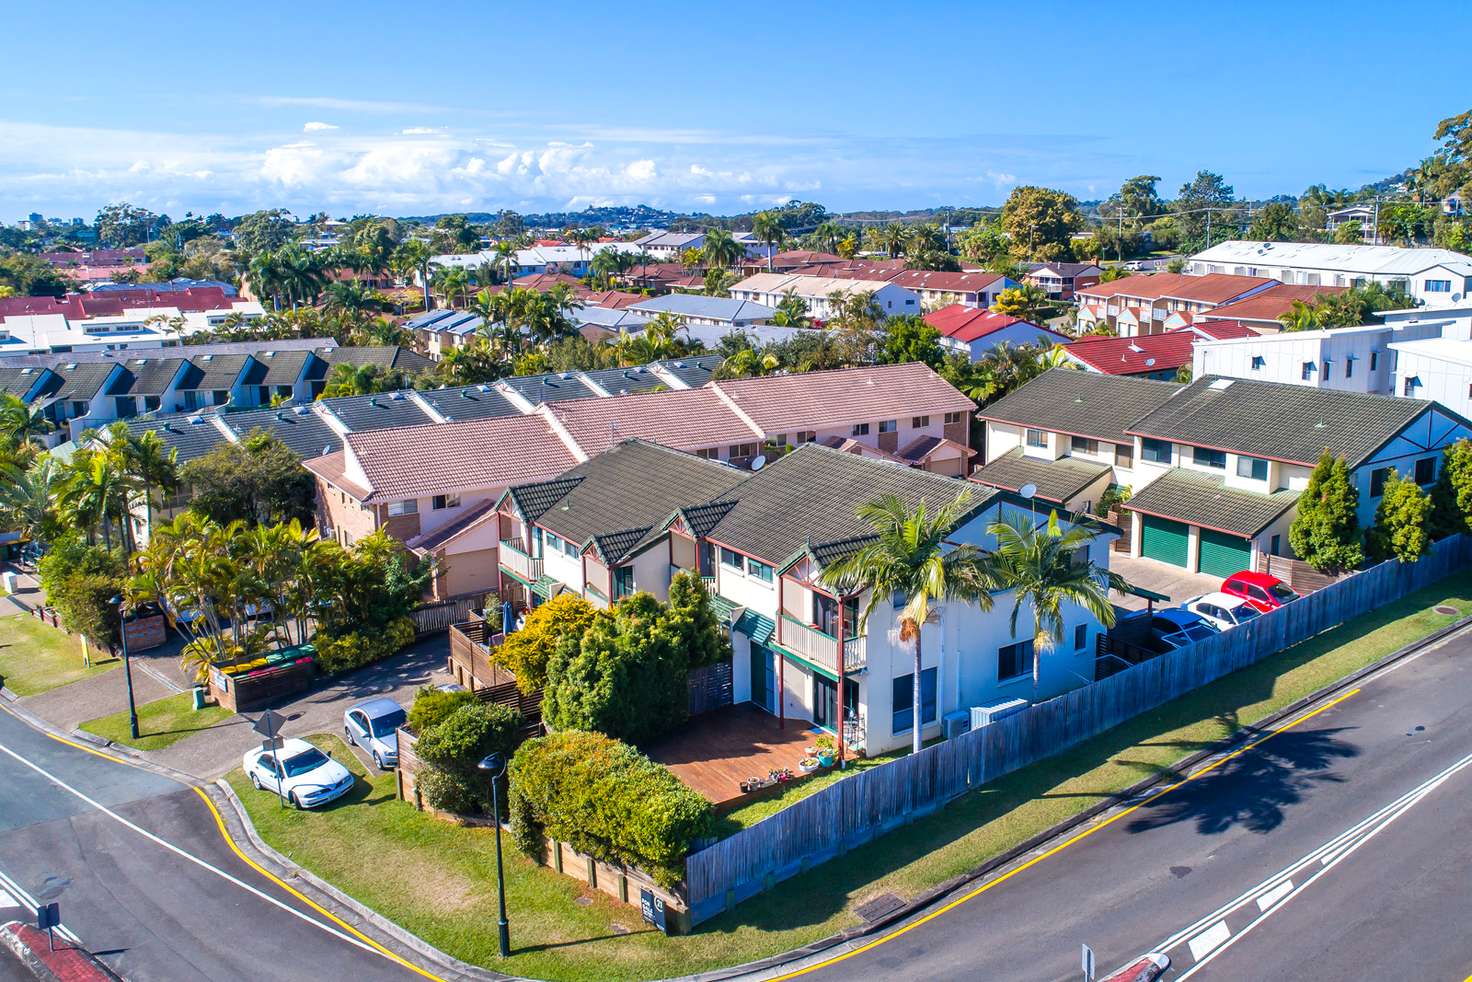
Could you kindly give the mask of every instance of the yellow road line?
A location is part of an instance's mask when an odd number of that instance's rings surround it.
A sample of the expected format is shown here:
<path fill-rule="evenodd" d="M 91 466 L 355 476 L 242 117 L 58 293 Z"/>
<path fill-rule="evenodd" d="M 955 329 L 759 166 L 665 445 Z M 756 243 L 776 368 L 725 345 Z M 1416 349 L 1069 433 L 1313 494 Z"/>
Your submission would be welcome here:
<path fill-rule="evenodd" d="M 241 861 L 338 926 L 372 947 L 383 955 L 411 971 L 434 982 L 446 982 L 439 977 L 399 956 L 323 907 L 253 860 L 241 850 L 230 834 L 217 807 L 201 788 L 193 787 L 196 792 L 212 814 L 221 835 L 231 850 Z"/>
<path fill-rule="evenodd" d="M 47 731 L 41 731 L 43 735 L 55 741 L 72 747 L 113 762 L 133 767 L 142 770 L 148 770 L 135 762 L 105 752 L 101 750 L 69 739 Z"/>
<path fill-rule="evenodd" d="M 1355 688 L 1314 710 L 1276 727 L 1260 738 L 1218 759 L 1176 782 L 1163 788 L 1106 820 L 1083 831 L 1021 865 L 961 896 L 924 916 L 862 946 L 812 965 L 774 978 L 771 982 L 778 982 L 799 977 L 842 962 L 896 939 L 962 905 L 1147 805 L 1260 745 L 1280 733 L 1297 726 L 1359 693 L 1361 689 Z"/>

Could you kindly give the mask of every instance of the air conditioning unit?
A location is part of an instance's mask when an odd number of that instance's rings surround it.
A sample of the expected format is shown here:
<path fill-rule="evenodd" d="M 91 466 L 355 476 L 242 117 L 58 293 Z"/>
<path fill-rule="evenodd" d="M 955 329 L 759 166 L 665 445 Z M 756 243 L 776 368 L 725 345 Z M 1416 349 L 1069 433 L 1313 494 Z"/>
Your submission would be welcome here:
<path fill-rule="evenodd" d="M 945 715 L 943 722 L 944 738 L 948 740 L 953 739 L 969 731 L 971 724 L 971 718 L 967 710 L 959 710 Z"/>
<path fill-rule="evenodd" d="M 971 707 L 970 712 L 970 729 L 977 729 L 1020 712 L 1030 705 L 1029 701 L 1021 698 L 989 706 L 981 707 Z"/>

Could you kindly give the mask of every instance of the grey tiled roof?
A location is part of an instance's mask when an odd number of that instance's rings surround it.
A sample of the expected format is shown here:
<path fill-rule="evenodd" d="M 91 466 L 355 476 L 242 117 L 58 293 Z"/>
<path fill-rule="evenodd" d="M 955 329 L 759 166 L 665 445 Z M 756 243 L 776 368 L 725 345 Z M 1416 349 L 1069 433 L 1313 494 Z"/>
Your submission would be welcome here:
<path fill-rule="evenodd" d="M 978 417 L 1124 443 L 1133 442 L 1126 434 L 1133 423 L 1161 405 L 1182 388 L 1174 383 L 1101 374 L 1071 369 L 1055 368 L 1046 372 L 979 412 Z"/>
<path fill-rule="evenodd" d="M 884 461 L 878 461 L 813 444 L 805 444 L 751 475 L 732 496 L 738 503 L 709 532 L 711 539 L 773 564 L 783 564 L 807 546 L 823 559 L 847 553 L 872 535 L 871 527 L 855 514 L 860 506 L 892 493 L 911 506 L 923 501 L 932 509 L 948 504 L 963 491 L 971 491 L 973 507 L 979 507 L 998 493 L 960 480 Z"/>
<path fill-rule="evenodd" d="M 221 354 L 190 357 L 190 366 L 185 372 L 178 386 L 180 390 L 199 390 L 210 391 L 227 390 L 233 387 L 253 357 L 246 354 Z"/>
<path fill-rule="evenodd" d="M 692 534 L 704 537 L 735 505 L 737 501 L 733 499 L 680 508 L 679 512 Z"/>
<path fill-rule="evenodd" d="M 1250 538 L 1259 533 L 1296 502 L 1301 492 L 1284 490 L 1268 494 L 1225 487 L 1224 478 L 1175 467 L 1133 495 L 1123 506 L 1130 510 L 1181 521 Z"/>
<path fill-rule="evenodd" d="M 255 353 L 254 358 L 260 367 L 257 373 L 251 379 L 252 384 L 281 385 L 293 385 L 302 373 L 303 366 L 313 362 L 320 373 L 315 377 L 324 377 L 327 369 L 326 363 L 312 352 L 299 350 L 289 351 L 268 349 Z"/>
<path fill-rule="evenodd" d="M 542 403 L 587 398 L 598 394 L 579 378 L 577 371 L 530 376 L 504 378 L 503 383 L 521 395 L 534 405 Z"/>
<path fill-rule="evenodd" d="M 320 400 L 319 405 L 333 413 L 352 431 L 359 432 L 419 425 L 437 422 L 405 393 L 382 393 L 373 395 L 339 397 Z"/>
<path fill-rule="evenodd" d="M 1068 456 L 1054 461 L 1025 456 L 1021 449 L 1015 449 L 974 471 L 970 477 L 973 481 L 1014 492 L 1028 484 L 1034 484 L 1038 498 L 1058 503 L 1064 503 L 1113 469 L 1109 465 Z"/>
<path fill-rule="evenodd" d="M 424 356 L 398 346 L 341 346 L 330 348 L 317 349 L 317 354 L 332 366 L 341 363 L 356 365 L 375 365 L 385 368 L 399 369 L 412 374 L 432 368 L 434 362 Z"/>
<path fill-rule="evenodd" d="M 210 416 L 173 416 L 165 419 L 139 419 L 127 423 L 129 431 L 135 435 L 148 431 L 156 432 L 167 447 L 177 450 L 177 463 L 181 465 L 203 455 L 228 440 Z"/>
<path fill-rule="evenodd" d="M 255 429 L 263 429 L 278 438 L 304 460 L 336 452 L 342 450 L 342 437 L 314 412 L 299 413 L 292 409 L 263 409 L 248 412 L 228 413 L 221 416 L 221 420 L 242 439 Z"/>
<path fill-rule="evenodd" d="M 184 366 L 184 359 L 177 357 L 163 358 L 134 358 L 123 363 L 124 369 L 108 390 L 110 395 L 161 395 Z"/>
<path fill-rule="evenodd" d="M 0 367 L 0 391 L 22 397 L 29 393 L 39 380 L 46 375 L 47 370 L 39 367 Z"/>
<path fill-rule="evenodd" d="M 658 363 L 663 369 L 683 382 L 693 388 L 705 385 L 720 366 L 723 360 L 720 356 L 709 355 L 662 361 Z"/>
<path fill-rule="evenodd" d="M 1179 393 L 1128 427 L 1129 432 L 1176 442 L 1307 464 L 1314 464 L 1326 448 L 1355 467 L 1434 403 L 1427 401 L 1261 381 L 1226 379 L 1208 375 L 1180 389 Z"/>
<path fill-rule="evenodd" d="M 61 378 L 61 385 L 47 394 L 58 400 L 89 400 L 96 396 L 116 366 L 116 363 L 97 362 L 99 363 L 69 363 L 57 366 L 52 370 Z"/>
<path fill-rule="evenodd" d="M 644 365 L 625 368 L 614 368 L 581 373 L 611 395 L 629 394 L 670 388 L 669 383 Z"/>
<path fill-rule="evenodd" d="M 546 481 L 513 486 L 507 489 L 507 493 L 523 517 L 528 521 L 535 522 L 560 499 L 582 481 L 582 475 L 567 477 L 559 477 Z"/>
<path fill-rule="evenodd" d="M 520 410 L 503 394 L 491 386 L 473 385 L 446 389 L 422 390 L 417 394 L 449 421 L 454 421 L 489 418 L 521 414 Z"/>

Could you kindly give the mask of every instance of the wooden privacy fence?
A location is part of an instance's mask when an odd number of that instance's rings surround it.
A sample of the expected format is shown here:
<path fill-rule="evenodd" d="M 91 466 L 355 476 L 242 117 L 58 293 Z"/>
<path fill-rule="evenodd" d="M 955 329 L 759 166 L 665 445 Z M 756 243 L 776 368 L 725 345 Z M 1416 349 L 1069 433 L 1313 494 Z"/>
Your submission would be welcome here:
<path fill-rule="evenodd" d="M 1436 543 L 1429 554 L 1414 564 L 1387 562 L 1340 581 L 1280 609 L 1189 647 L 1152 659 L 971 732 L 844 779 L 731 836 L 687 857 L 686 880 L 692 923 L 701 922 L 787 878 L 944 806 L 950 799 L 1107 730 L 1143 712 L 1465 568 L 1472 557 L 1472 537 L 1460 535 Z"/>
<path fill-rule="evenodd" d="M 422 606 L 410 612 L 409 616 L 414 623 L 417 637 L 446 630 L 453 624 L 466 621 L 472 612 L 483 608 L 491 594 L 478 593 Z"/>

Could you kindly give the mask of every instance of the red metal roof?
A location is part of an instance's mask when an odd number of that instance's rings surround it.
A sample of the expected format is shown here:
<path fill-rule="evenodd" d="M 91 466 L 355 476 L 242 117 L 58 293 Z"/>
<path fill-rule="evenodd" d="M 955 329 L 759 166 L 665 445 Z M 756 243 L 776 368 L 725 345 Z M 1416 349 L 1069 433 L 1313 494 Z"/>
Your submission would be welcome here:
<path fill-rule="evenodd" d="M 1258 333 L 1237 322 L 1214 322 L 1208 324 L 1156 334 L 1129 338 L 1117 337 L 1085 337 L 1072 342 L 1065 347 L 1070 356 L 1103 373 L 1115 375 L 1143 375 L 1176 370 L 1192 360 L 1192 345 L 1205 337 L 1220 339 L 1250 336 Z"/>
<path fill-rule="evenodd" d="M 1017 324 L 1041 330 L 1037 325 L 1012 316 L 998 313 L 982 308 L 971 307 L 960 304 L 952 304 L 925 315 L 923 320 L 938 330 L 941 335 L 968 344 L 995 332 Z M 1065 339 L 1063 335 L 1058 335 L 1060 341 Z"/>
<path fill-rule="evenodd" d="M 48 296 L 9 297 L 0 300 L 0 317 L 41 314 L 60 314 L 72 320 L 118 315 L 130 309 L 171 308 L 190 312 L 229 309 L 236 298 L 227 296 L 221 287 L 190 287 L 182 290 L 162 291 L 147 287 L 82 294 L 69 294 L 60 299 Z"/>

